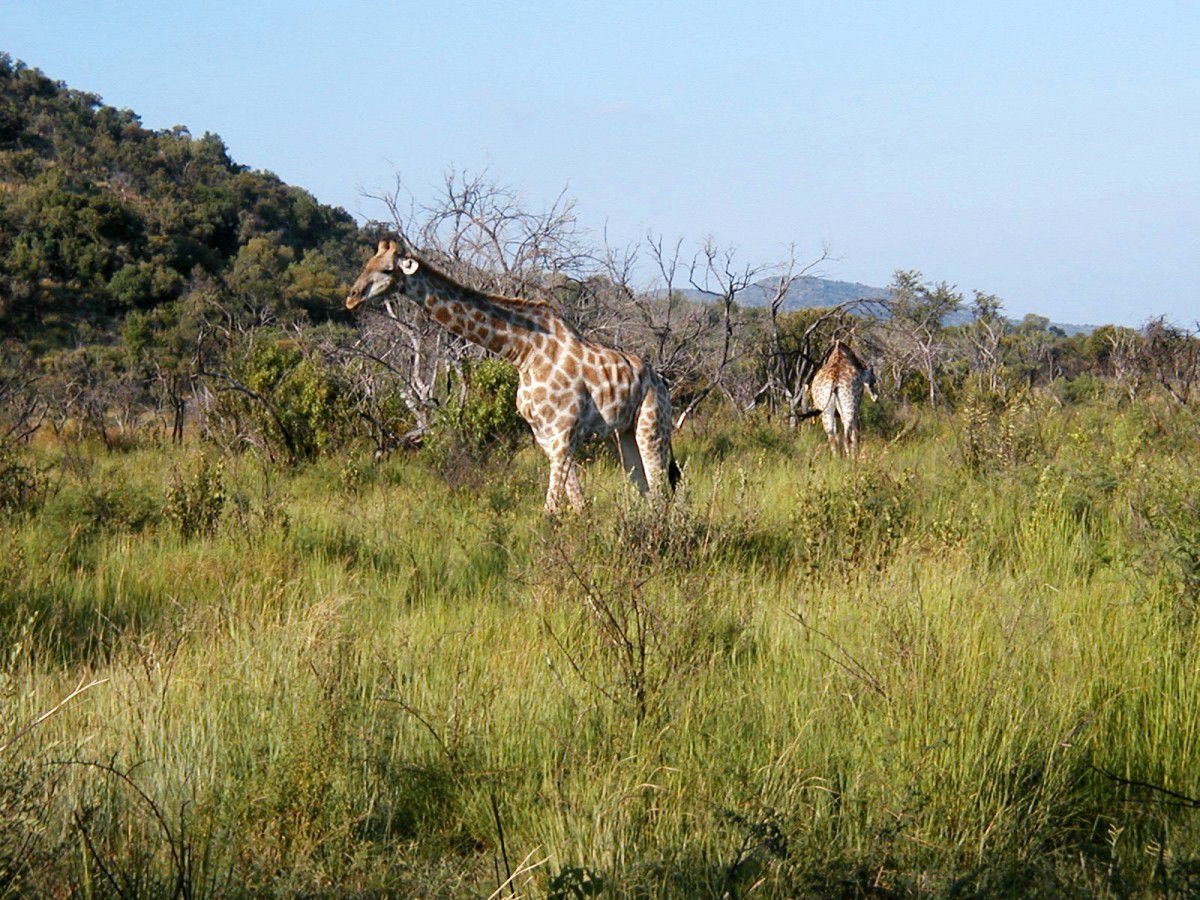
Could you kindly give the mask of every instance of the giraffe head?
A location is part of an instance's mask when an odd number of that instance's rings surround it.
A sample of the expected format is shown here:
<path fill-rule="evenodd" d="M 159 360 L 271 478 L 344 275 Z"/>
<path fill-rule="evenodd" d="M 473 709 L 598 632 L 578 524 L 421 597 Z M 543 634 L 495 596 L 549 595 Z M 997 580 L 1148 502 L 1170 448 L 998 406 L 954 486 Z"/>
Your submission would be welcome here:
<path fill-rule="evenodd" d="M 366 264 L 362 272 L 352 287 L 345 301 L 346 308 L 352 310 L 365 301 L 374 297 L 380 297 L 400 289 L 405 277 L 415 274 L 419 266 L 418 261 L 407 253 L 407 249 L 402 243 L 394 239 L 384 239 L 379 242 L 377 251 Z"/>
<path fill-rule="evenodd" d="M 877 386 L 876 377 L 872 367 L 866 367 L 863 372 L 862 379 L 864 388 L 873 401 L 878 401 Z"/>

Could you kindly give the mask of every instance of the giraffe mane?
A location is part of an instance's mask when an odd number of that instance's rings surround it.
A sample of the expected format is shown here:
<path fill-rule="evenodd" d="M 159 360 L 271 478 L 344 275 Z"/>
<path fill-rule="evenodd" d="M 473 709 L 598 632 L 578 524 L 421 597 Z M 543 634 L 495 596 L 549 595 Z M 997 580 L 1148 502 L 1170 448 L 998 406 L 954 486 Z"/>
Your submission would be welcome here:
<path fill-rule="evenodd" d="M 449 274 L 432 262 L 426 254 L 418 251 L 402 239 L 397 239 L 398 250 L 417 261 L 429 274 L 458 290 L 470 293 L 503 307 L 533 307 L 557 312 L 553 304 L 538 299 L 515 297 L 483 291 L 465 284 L 459 279 Z"/>

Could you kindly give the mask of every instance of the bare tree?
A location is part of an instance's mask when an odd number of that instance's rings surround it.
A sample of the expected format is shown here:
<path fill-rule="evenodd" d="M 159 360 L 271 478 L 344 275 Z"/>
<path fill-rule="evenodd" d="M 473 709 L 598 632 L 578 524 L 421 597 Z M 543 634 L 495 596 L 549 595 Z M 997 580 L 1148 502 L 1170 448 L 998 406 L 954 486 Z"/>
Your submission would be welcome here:
<path fill-rule="evenodd" d="M 947 316 L 960 309 L 963 301 L 962 295 L 946 282 L 924 284 L 920 271 L 899 269 L 894 275 L 890 291 L 888 329 L 894 353 L 894 364 L 898 368 L 920 371 L 927 381 L 929 403 L 932 408 L 937 402 L 937 372 L 939 363 L 947 352 L 947 345 L 944 321 Z"/>
<path fill-rule="evenodd" d="M 62 434 L 72 422 L 80 435 L 98 438 L 110 449 L 113 445 L 113 437 L 108 428 L 109 410 L 125 408 L 128 404 L 128 379 L 121 370 L 115 349 L 91 345 L 58 352 L 45 357 L 46 374 L 44 393 L 48 407 L 46 413 L 56 434 Z"/>
<path fill-rule="evenodd" d="M 733 365 L 741 356 L 739 341 L 741 323 L 737 302 L 740 295 L 768 271 L 770 267 L 739 262 L 735 248 L 718 245 L 711 236 L 693 257 L 687 278 L 692 287 L 707 297 L 713 307 L 712 316 L 718 326 L 715 351 L 707 356 L 703 382 L 687 399 L 676 418 L 675 428 L 681 428 L 702 401 L 715 390 L 725 394 L 734 409 L 739 411 L 748 405 L 748 398 L 740 403 L 729 377 Z"/>
<path fill-rule="evenodd" d="M 488 181 L 486 172 L 474 175 L 448 170 L 438 196 L 428 203 L 416 204 L 398 177 L 392 195 L 372 197 L 385 203 L 395 230 L 414 246 L 428 254 L 451 275 L 471 287 L 485 292 L 553 300 L 553 286 L 561 279 L 583 279 L 592 273 L 593 261 L 576 218 L 574 201 L 563 191 L 541 212 L 531 212 L 515 189 Z M 406 194 L 411 198 L 407 204 L 401 202 Z"/>
<path fill-rule="evenodd" d="M 748 289 L 775 271 L 769 326 L 778 337 L 782 302 L 791 284 L 828 258 L 827 253 L 800 267 L 794 253 L 779 267 L 741 262 L 735 250 L 709 239 L 687 260 L 682 239 L 672 242 L 651 233 L 638 245 L 615 247 L 606 240 L 598 252 L 589 247 L 575 217 L 574 203 L 562 193 L 542 212 L 531 212 L 516 191 L 490 182 L 485 174 L 472 175 L 448 171 L 434 200 L 418 203 L 398 178 L 391 195 L 373 197 L 386 205 L 393 229 L 460 282 L 479 290 L 553 302 L 568 321 L 590 335 L 644 356 L 672 386 L 677 428 L 684 426 L 701 403 L 715 392 L 725 396 L 737 411 L 750 407 L 763 387 L 750 354 L 748 321 L 768 322 L 766 316 L 749 315 L 740 307 Z M 454 378 L 459 363 L 483 352 L 437 329 L 429 330 L 417 305 L 397 302 L 385 308 L 387 319 L 366 322 L 353 352 L 404 383 L 403 392 L 419 429 L 427 427 L 427 415 Z M 770 389 L 786 394 L 793 412 L 802 401 L 804 383 L 816 363 L 802 361 L 797 372 L 793 356 L 791 373 L 773 372 Z M 644 288 L 635 284 L 636 272 L 651 271 L 651 283 Z M 689 287 L 699 294 L 690 296 L 680 288 Z M 391 335 L 382 325 L 390 321 Z"/>
<path fill-rule="evenodd" d="M 974 319 L 964 330 L 968 355 L 968 364 L 971 370 L 978 373 L 981 385 L 992 391 L 997 390 L 999 382 L 1000 354 L 1001 343 L 1008 329 L 1008 324 L 1001 312 L 1003 305 L 999 297 L 975 289 L 971 309 Z"/>
<path fill-rule="evenodd" d="M 476 175 L 448 170 L 436 197 L 418 204 L 398 176 L 391 194 L 371 197 L 385 205 L 391 220 L 389 227 L 458 281 L 482 292 L 542 300 L 554 304 L 571 324 L 603 327 L 612 304 L 602 298 L 618 287 L 600 277 L 596 259 L 586 246 L 575 215 L 574 201 L 562 192 L 542 211 L 532 212 L 514 189 L 491 182 L 484 172 Z M 467 360 L 485 355 L 483 350 L 431 322 L 418 305 L 392 300 L 384 304 L 382 314 L 361 316 L 358 340 L 341 350 L 343 361 L 355 359 L 351 380 L 359 396 L 376 403 L 384 396 L 399 396 L 415 424 L 408 432 L 395 437 L 383 425 L 382 412 L 368 403 L 364 413 L 380 451 L 391 449 L 392 442 L 417 443 L 431 428 L 433 413 L 445 402 L 447 391 L 466 389 L 462 369 Z"/>
<path fill-rule="evenodd" d="M 760 369 L 763 374 L 763 383 L 758 396 L 766 396 L 773 409 L 785 409 L 789 428 L 797 427 L 809 405 L 809 389 L 813 376 L 824 360 L 834 338 L 840 338 L 860 345 L 871 322 L 858 317 L 877 302 L 869 299 L 856 299 L 828 307 L 803 309 L 781 315 L 775 323 L 777 329 L 760 350 Z"/>
<path fill-rule="evenodd" d="M 787 411 L 789 428 L 795 428 L 808 404 L 808 386 L 832 338 L 855 330 L 855 324 L 850 314 L 869 310 L 875 302 L 863 297 L 829 307 L 788 314 L 784 312 L 785 301 L 797 281 L 808 276 L 829 257 L 828 248 L 823 248 L 821 255 L 798 269 L 793 246 L 772 287 L 769 303 L 771 331 L 759 349 L 759 368 L 762 374 L 762 384 L 754 396 L 754 403 L 765 396 L 774 408 L 781 407 Z"/>
<path fill-rule="evenodd" d="M 604 337 L 612 344 L 624 347 L 645 357 L 672 386 L 676 401 L 704 380 L 705 358 L 715 321 L 707 304 L 686 298 L 677 287 L 682 265 L 682 238 L 669 245 L 661 236 L 647 235 L 643 243 L 653 271 L 650 283 L 640 290 L 632 285 L 632 275 L 638 255 L 637 248 L 626 248 L 618 252 L 606 248 L 603 258 L 605 273 L 615 290 L 606 298 L 612 306 L 607 312 Z"/>
<path fill-rule="evenodd" d="M 1144 329 L 1144 342 L 1142 346 L 1142 369 L 1178 403 L 1184 406 L 1192 400 L 1197 386 L 1200 381 L 1200 342 L 1195 334 L 1169 323 L 1161 316 L 1148 321 Z"/>
<path fill-rule="evenodd" d="M 426 318 L 413 315 L 389 298 L 380 314 L 370 309 L 363 311 L 357 338 L 348 345 L 325 343 L 325 352 L 340 366 L 353 396 L 357 398 L 356 412 L 366 425 L 378 454 L 386 453 L 400 446 L 419 444 L 431 430 L 434 415 L 445 399 L 438 392 L 446 385 L 448 372 L 458 369 L 471 346 Z M 405 431 L 396 431 L 400 414 L 396 400 L 413 425 Z"/>
<path fill-rule="evenodd" d="M 1112 327 L 1105 330 L 1104 339 L 1108 346 L 1107 356 L 1114 381 L 1124 389 L 1130 401 L 1135 401 L 1140 389 L 1144 375 L 1142 363 L 1144 337 L 1132 329 L 1123 327 Z"/>
<path fill-rule="evenodd" d="M 0 442 L 26 439 L 40 427 L 48 412 L 48 404 L 40 387 L 41 375 L 33 365 L 31 355 L 14 347 L 4 346 L 0 352 Z"/>

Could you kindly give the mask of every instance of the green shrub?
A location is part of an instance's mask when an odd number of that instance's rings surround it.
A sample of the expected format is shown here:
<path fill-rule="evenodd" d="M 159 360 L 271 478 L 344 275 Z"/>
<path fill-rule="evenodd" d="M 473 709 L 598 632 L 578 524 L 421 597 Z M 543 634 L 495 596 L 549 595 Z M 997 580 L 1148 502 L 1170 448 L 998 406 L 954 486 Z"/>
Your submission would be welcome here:
<path fill-rule="evenodd" d="M 1051 388 L 1057 388 L 1057 392 L 1065 404 L 1078 405 L 1103 398 L 1108 391 L 1108 382 L 1091 374 L 1083 373 L 1073 378 L 1067 379 L 1058 379 L 1051 384 Z"/>
<path fill-rule="evenodd" d="M 959 435 L 959 448 L 963 462 L 970 471 L 977 473 L 999 467 L 1016 465 L 1025 462 L 1044 451 L 1040 420 L 1031 397 L 1026 393 L 1010 396 L 997 392 L 975 391 L 965 397 L 956 415 Z"/>
<path fill-rule="evenodd" d="M 348 424 L 353 412 L 334 370 L 315 357 L 309 356 L 291 339 L 261 339 L 247 347 L 229 350 L 226 361 L 233 381 L 223 384 L 209 425 L 228 443 L 247 442 L 261 446 L 270 456 L 291 463 L 312 459 L 345 443 L 349 436 Z"/>
<path fill-rule="evenodd" d="M 485 359 L 469 363 L 464 371 L 465 399 L 447 404 L 437 417 L 425 445 L 427 453 L 441 471 L 456 483 L 464 483 L 482 458 L 511 456 L 523 435 L 528 434 L 528 427 L 515 408 L 519 374 L 515 368 L 503 360 Z"/>
<path fill-rule="evenodd" d="M 208 456 L 201 456 L 190 474 L 184 475 L 177 471 L 173 474 L 164 505 L 166 518 L 173 523 L 185 538 L 213 534 L 226 501 L 226 493 L 223 482 L 224 467 L 220 461 L 212 462 Z"/>
<path fill-rule="evenodd" d="M 1165 564 L 1164 569 L 1176 599 L 1178 610 L 1184 623 L 1192 623 L 1200 609 L 1200 481 L 1191 473 L 1179 471 L 1157 473 L 1145 499 L 1139 505 L 1138 513 L 1156 542 L 1154 549 Z"/>
<path fill-rule="evenodd" d="M 895 395 L 901 402 L 919 406 L 928 404 L 929 392 L 929 380 L 924 373 L 913 371 L 905 374 L 896 388 Z"/>
<path fill-rule="evenodd" d="M 128 483 L 113 470 L 100 477 L 86 476 L 78 486 L 65 486 L 47 501 L 41 518 L 83 541 L 107 534 L 140 532 L 155 524 L 161 516 L 161 504 L 158 497 L 141 485 Z"/>
<path fill-rule="evenodd" d="M 869 562 L 881 567 L 902 540 L 911 515 L 912 484 L 910 475 L 904 474 L 897 476 L 860 467 L 848 475 L 847 483 L 820 488 L 801 498 L 801 507 L 795 523 L 797 551 L 811 574 L 831 566 L 839 570 Z"/>
<path fill-rule="evenodd" d="M 469 364 L 464 373 L 467 388 L 465 402 L 448 404 L 439 420 L 439 428 L 453 431 L 459 441 L 476 450 L 491 448 L 511 448 L 527 430 L 527 425 L 516 410 L 516 398 L 518 386 L 518 371 L 510 363 L 494 359 L 482 359 Z"/>
<path fill-rule="evenodd" d="M 0 441 L 0 513 L 15 514 L 33 511 L 40 505 L 47 487 L 47 480 L 43 473 L 21 459 L 13 447 Z"/>

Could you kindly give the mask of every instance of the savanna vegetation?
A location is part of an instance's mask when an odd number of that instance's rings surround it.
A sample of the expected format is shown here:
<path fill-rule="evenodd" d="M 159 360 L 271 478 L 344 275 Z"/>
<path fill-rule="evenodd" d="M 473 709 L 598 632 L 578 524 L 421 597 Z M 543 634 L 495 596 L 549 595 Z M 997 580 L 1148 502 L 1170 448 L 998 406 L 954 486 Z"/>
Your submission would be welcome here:
<path fill-rule="evenodd" d="M 1129 406 L 1109 396 L 1066 405 L 1038 392 L 1006 406 L 905 414 L 893 442 L 872 429 L 859 465 L 828 457 L 818 428 L 789 433 L 767 422 L 700 417 L 678 443 L 687 487 L 667 511 L 636 504 L 606 453 L 586 470 L 593 503 L 585 517 L 547 523 L 539 512 L 544 463 L 532 447 L 449 480 L 439 457 L 349 452 L 290 469 L 208 447 L 145 446 L 115 454 L 98 446 L 49 444 L 5 459 L 2 567 L 4 739 L 0 747 L 0 858 L 6 890 L 131 896 L 377 891 L 428 896 L 1108 895 L 1194 894 L 1200 874 L 1200 718 L 1195 629 L 1200 542 L 1195 411 L 1159 401 Z"/>
<path fill-rule="evenodd" d="M 546 464 L 512 409 L 513 371 L 432 325 L 399 299 L 353 320 L 338 310 L 346 282 L 376 233 L 271 176 L 233 165 L 216 137 L 144 130 L 134 118 L 6 58 L 0 66 L 0 280 L 0 894 L 74 896 L 396 895 L 401 896 L 1189 896 L 1200 892 L 1200 469 L 1197 338 L 1163 319 L 1068 336 L 1037 316 L 1007 320 L 998 298 L 897 271 L 889 300 L 791 312 L 785 294 L 805 265 L 753 266 L 711 241 L 689 252 L 656 236 L 629 248 L 592 247 L 566 199 L 532 213 L 512 190 L 451 173 L 436 200 L 410 205 L 389 197 L 391 223 L 464 281 L 491 290 L 547 298 L 589 334 L 645 354 L 672 383 L 684 484 L 669 506 L 635 499 L 606 446 L 584 465 L 587 513 L 548 521 L 540 514 Z M 881 402 L 865 404 L 861 458 L 831 458 L 818 427 L 799 426 L 807 381 L 833 335 L 847 336 L 878 371 Z M 742 303 L 756 285 L 766 305 Z"/>

